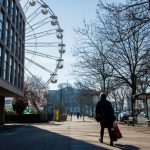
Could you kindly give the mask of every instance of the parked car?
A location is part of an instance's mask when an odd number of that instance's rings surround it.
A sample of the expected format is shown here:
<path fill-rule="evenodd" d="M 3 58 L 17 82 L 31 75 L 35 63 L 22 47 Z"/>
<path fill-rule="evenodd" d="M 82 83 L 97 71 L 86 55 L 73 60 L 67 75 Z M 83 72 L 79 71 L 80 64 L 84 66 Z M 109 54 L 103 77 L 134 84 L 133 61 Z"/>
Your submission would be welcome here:
<path fill-rule="evenodd" d="M 131 116 L 129 112 L 121 112 L 118 117 L 119 121 L 124 122 L 127 120 L 129 120 L 130 115 Z"/>
<path fill-rule="evenodd" d="M 137 116 L 141 117 L 145 117 L 147 115 L 143 112 L 142 112 Z"/>

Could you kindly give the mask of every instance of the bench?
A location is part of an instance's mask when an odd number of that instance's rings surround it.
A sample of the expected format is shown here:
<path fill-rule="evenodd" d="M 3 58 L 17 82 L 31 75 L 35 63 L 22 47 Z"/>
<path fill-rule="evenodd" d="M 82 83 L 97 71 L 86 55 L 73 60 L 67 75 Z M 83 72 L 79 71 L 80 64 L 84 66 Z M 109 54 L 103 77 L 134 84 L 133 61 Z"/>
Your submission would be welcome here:
<path fill-rule="evenodd" d="M 145 123 L 146 121 L 149 128 L 150 125 L 150 120 L 145 120 Z"/>
<path fill-rule="evenodd" d="M 128 120 L 123 120 L 123 124 L 128 124 L 129 125 L 133 123 L 133 117 L 129 117 Z"/>
<path fill-rule="evenodd" d="M 127 124 L 128 124 L 128 125 L 133 123 L 133 117 L 129 117 Z"/>
<path fill-rule="evenodd" d="M 129 125 L 133 124 L 133 120 L 135 125 L 137 122 L 137 117 L 129 117 L 128 120 L 124 120 L 124 124 L 127 123 Z"/>

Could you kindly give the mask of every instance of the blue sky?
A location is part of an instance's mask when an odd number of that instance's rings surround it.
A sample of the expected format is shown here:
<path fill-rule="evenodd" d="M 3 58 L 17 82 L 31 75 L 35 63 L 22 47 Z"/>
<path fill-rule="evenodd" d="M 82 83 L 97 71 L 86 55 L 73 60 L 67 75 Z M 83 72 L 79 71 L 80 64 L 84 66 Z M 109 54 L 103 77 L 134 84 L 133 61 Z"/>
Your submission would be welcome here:
<path fill-rule="evenodd" d="M 72 72 L 72 64 L 75 62 L 73 57 L 72 54 L 74 42 L 74 38 L 76 35 L 73 30 L 75 28 L 82 27 L 84 19 L 87 23 L 96 19 L 96 11 L 97 5 L 99 0 L 43 0 L 52 10 L 57 17 L 58 15 L 58 20 L 61 27 L 64 31 L 64 36 L 63 40 L 66 45 L 66 52 L 63 56 L 64 62 L 64 67 L 63 69 L 58 71 L 58 82 L 55 84 L 50 83 L 49 88 L 50 86 L 50 90 L 57 89 L 59 84 L 61 83 L 65 83 L 67 82 L 72 84 L 76 81 L 75 80 L 73 76 L 71 76 Z M 35 76 L 39 76 L 46 81 L 49 77 L 44 72 L 40 71 L 40 73 L 35 67 L 34 69 L 33 64 L 31 68 L 30 66 L 32 72 Z M 34 57 L 34 61 L 38 63 L 46 65 L 43 67 L 48 67 L 47 61 L 43 58 L 42 60 L 37 57 Z M 51 37 L 47 37 L 45 42 L 50 40 L 52 42 L 56 37 L 55 35 L 55 38 Z M 45 51 L 48 52 L 46 47 L 41 49 L 39 46 L 39 50 L 43 50 L 41 51 L 44 53 Z M 26 13 L 27 17 L 28 15 L 30 16 L 31 11 L 35 11 L 32 6 L 29 12 L 28 10 L 29 15 Z M 54 64 L 51 62 L 48 63 L 51 63 L 49 68 L 50 70 L 50 67 L 55 66 L 55 61 Z M 30 19 L 32 21 L 28 21 L 34 23 L 37 21 Z M 118 3 L 120 1 L 118 0 L 112 0 Z M 109 0 L 105 0 L 103 1 L 111 2 L 113 2 Z M 43 30 L 44 26 L 41 26 L 42 31 Z M 21 1 L 23 3 L 27 1 Z M 39 27 L 37 31 L 38 33 L 39 31 Z M 25 40 L 29 41 L 29 38 Z M 56 49 L 56 50 L 58 54 L 58 49 Z M 31 32 L 27 32 L 27 34 L 30 33 Z M 53 53 L 54 53 L 54 47 L 53 49 Z M 49 54 L 49 55 L 53 55 L 54 54 Z M 29 36 L 30 35 L 26 36 L 29 37 Z M 48 26 L 49 28 L 49 23 Z"/>
<path fill-rule="evenodd" d="M 74 34 L 73 28 L 81 27 L 84 19 L 87 21 L 94 20 L 96 16 L 96 8 L 98 1 L 99 0 L 44 0 L 58 17 L 59 22 L 62 29 L 64 29 L 64 42 L 66 45 L 66 52 L 63 57 L 64 59 L 64 68 L 58 72 L 58 82 L 55 84 L 50 83 L 50 89 L 57 89 L 59 83 L 65 83 L 68 79 L 68 83 L 72 83 L 72 85 L 75 81 L 74 78 L 70 75 L 72 67 L 71 68 L 71 64 L 75 61 L 73 61 L 74 59 L 71 52 L 73 47 L 75 32 Z"/>

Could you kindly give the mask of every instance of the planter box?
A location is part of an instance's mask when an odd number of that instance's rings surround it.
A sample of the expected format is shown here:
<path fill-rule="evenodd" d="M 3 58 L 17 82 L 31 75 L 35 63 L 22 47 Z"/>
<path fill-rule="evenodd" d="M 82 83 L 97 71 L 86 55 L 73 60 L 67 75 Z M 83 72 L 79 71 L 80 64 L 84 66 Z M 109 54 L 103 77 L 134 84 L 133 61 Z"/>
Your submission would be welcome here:
<path fill-rule="evenodd" d="M 41 115 L 39 114 L 24 114 L 20 115 L 16 114 L 17 115 L 5 115 L 4 120 L 5 123 L 36 123 L 47 122 L 47 121 L 46 117 L 41 117 Z"/>

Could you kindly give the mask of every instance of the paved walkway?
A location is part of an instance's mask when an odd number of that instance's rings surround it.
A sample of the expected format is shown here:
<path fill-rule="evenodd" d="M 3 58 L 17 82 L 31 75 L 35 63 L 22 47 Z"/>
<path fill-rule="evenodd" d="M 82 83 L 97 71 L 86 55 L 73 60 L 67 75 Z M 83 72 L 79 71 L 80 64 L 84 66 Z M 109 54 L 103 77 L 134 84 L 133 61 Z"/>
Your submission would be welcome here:
<path fill-rule="evenodd" d="M 115 143 L 114 147 L 109 146 L 109 138 L 107 130 L 105 130 L 104 144 L 99 143 L 98 138 L 99 140 L 99 124 L 94 120 L 86 117 L 84 123 L 82 119 L 83 118 L 79 119 L 73 116 L 72 122 L 69 117 L 67 122 L 51 122 L 48 124 L 37 124 L 15 125 L 6 125 L 7 129 L 0 130 L 0 150 L 136 150 L 140 149 L 145 150 L 150 150 L 150 127 L 135 127 L 124 125 L 119 125 L 123 135 L 123 138 L 119 140 Z"/>

